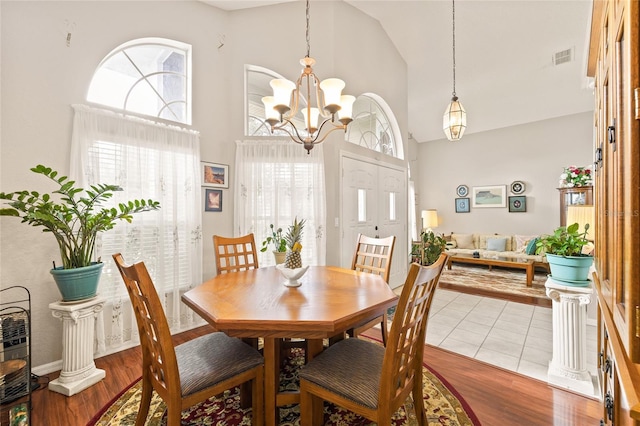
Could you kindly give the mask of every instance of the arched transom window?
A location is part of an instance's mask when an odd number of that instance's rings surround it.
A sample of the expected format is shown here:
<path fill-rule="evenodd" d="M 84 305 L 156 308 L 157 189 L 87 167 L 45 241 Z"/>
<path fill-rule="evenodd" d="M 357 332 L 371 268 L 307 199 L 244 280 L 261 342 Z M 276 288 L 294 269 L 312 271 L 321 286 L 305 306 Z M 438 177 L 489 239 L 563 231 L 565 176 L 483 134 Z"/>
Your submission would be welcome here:
<path fill-rule="evenodd" d="M 377 95 L 369 93 L 358 96 L 353 106 L 353 122 L 349 124 L 347 131 L 346 140 L 357 145 L 398 158 L 403 158 L 401 143 L 399 135 L 399 129 L 394 116 L 387 104 Z"/>
<path fill-rule="evenodd" d="M 191 46 L 183 43 L 167 39 L 145 38 L 130 41 L 116 48 L 102 60 L 93 77 L 87 96 L 88 101 L 113 108 L 191 125 Z"/>

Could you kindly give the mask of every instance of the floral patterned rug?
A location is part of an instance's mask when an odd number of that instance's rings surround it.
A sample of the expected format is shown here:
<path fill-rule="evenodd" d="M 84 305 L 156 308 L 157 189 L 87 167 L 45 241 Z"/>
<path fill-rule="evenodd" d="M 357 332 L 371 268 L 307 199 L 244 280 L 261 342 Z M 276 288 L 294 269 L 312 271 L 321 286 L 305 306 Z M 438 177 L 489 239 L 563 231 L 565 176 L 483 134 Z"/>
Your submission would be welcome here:
<path fill-rule="evenodd" d="M 509 269 L 493 267 L 491 271 L 484 265 L 462 265 L 454 263 L 451 270 L 444 268 L 439 281 L 440 288 L 504 299 L 541 306 L 551 307 L 551 300 L 546 295 L 544 285 L 547 279 L 547 273 L 540 271 L 535 272 L 531 288 L 526 286 L 526 274 L 524 270 Z"/>
<path fill-rule="evenodd" d="M 423 370 L 424 401 L 429 425 L 473 426 L 480 424 L 472 410 L 449 384 L 425 366 Z M 213 398 L 182 412 L 182 425 L 199 425 L 236 426 L 251 424 L 251 409 L 244 409 L 240 407 L 239 389 L 235 388 L 218 397 Z M 116 426 L 134 425 L 141 397 L 141 381 L 137 381 L 120 395 L 91 421 L 87 426 Z M 325 404 L 324 415 L 326 425 L 355 426 L 376 424 L 332 404 Z M 304 361 L 303 349 L 294 349 L 281 375 L 281 388 L 295 388 L 298 377 L 297 371 Z M 166 425 L 165 404 L 154 392 L 146 426 Z M 392 424 L 396 426 L 405 425 L 417 425 L 412 401 L 410 397 L 403 407 L 395 413 Z M 293 405 L 280 408 L 280 426 L 299 426 L 299 405 Z"/>

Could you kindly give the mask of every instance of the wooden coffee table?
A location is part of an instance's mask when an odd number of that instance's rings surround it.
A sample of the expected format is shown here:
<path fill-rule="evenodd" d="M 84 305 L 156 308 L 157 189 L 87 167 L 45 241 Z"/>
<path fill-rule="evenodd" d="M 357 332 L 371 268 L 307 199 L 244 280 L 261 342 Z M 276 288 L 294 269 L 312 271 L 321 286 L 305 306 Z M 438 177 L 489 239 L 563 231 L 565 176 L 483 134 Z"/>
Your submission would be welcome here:
<path fill-rule="evenodd" d="M 471 254 L 450 254 L 447 263 L 447 267 L 450 271 L 453 262 L 471 264 L 488 265 L 490 271 L 494 265 L 495 266 L 508 268 L 523 269 L 526 271 L 526 286 L 531 288 L 534 275 L 534 261 L 529 259 L 520 258 L 515 256 L 485 256 L 475 257 Z"/>

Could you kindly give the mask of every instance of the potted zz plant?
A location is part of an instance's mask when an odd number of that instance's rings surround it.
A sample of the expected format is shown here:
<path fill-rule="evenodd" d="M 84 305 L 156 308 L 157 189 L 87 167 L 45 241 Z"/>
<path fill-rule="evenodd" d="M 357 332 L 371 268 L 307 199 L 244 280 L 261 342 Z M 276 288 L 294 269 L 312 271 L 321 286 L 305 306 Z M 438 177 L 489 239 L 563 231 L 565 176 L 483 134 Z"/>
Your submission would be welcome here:
<path fill-rule="evenodd" d="M 123 190 L 116 185 L 98 184 L 86 190 L 75 186 L 75 181 L 70 180 L 65 176 L 58 177 L 58 172 L 39 164 L 30 171 L 41 174 L 57 184 L 59 188 L 48 194 L 25 190 L 8 193 L 0 192 L 0 199 L 5 200 L 8 207 L 0 208 L 0 216 L 11 216 L 21 218 L 23 223 L 36 227 L 42 227 L 44 232 L 53 234 L 59 247 L 62 262 L 62 266 L 56 266 L 54 262 L 51 272 L 62 295 L 64 301 L 76 301 L 95 297 L 103 264 L 100 260 L 94 261 L 93 254 L 98 233 L 112 229 L 120 221 L 132 222 L 132 214 L 160 208 L 159 202 L 151 200 L 136 199 L 111 208 L 101 207 L 102 203 L 112 197 L 114 191 Z"/>
<path fill-rule="evenodd" d="M 259 251 L 263 252 L 267 251 L 270 245 L 273 245 L 273 253 L 276 261 L 276 265 L 284 263 L 286 255 L 287 246 L 286 241 L 284 237 L 282 228 L 275 229 L 274 225 L 270 223 L 270 229 L 271 235 L 267 236 L 262 243 L 262 247 Z"/>
<path fill-rule="evenodd" d="M 583 234 L 578 231 L 579 227 L 579 223 L 575 223 L 566 227 L 558 227 L 553 234 L 543 236 L 536 242 L 536 254 L 545 254 L 550 267 L 551 278 L 569 285 L 587 285 L 589 270 L 593 262 L 593 257 L 587 254 L 583 254 L 583 247 L 590 243 L 586 237 L 590 224 L 586 224 Z"/>

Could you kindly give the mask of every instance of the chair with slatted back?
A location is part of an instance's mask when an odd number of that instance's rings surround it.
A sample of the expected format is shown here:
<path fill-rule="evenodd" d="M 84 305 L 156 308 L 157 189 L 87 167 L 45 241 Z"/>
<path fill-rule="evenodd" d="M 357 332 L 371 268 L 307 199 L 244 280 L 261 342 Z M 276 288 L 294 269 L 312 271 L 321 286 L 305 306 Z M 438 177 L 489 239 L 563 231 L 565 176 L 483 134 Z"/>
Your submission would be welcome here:
<path fill-rule="evenodd" d="M 322 402 L 326 400 L 362 416 L 382 426 L 390 425 L 394 412 L 404 404 L 410 393 L 413 398 L 418 425 L 427 425 L 424 407 L 422 364 L 424 355 L 425 337 L 430 308 L 442 269 L 448 256 L 443 253 L 433 265 L 423 267 L 415 262 L 411 265 L 394 315 L 386 347 L 363 339 L 345 339 L 329 347 L 300 370 L 301 426 L 319 425 L 322 418 Z"/>
<path fill-rule="evenodd" d="M 391 236 L 383 238 L 374 238 L 359 234 L 358 236 L 351 269 L 358 271 L 376 274 L 382 276 L 384 280 L 388 283 L 391 270 L 391 263 L 396 236 Z M 348 334 L 355 337 L 377 324 L 381 325 L 383 343 L 386 345 L 387 333 L 387 323 L 388 317 L 386 313 L 381 317 L 377 317 L 366 322 L 349 331 Z"/>
<path fill-rule="evenodd" d="M 153 390 L 163 399 L 167 408 L 167 426 L 180 426 L 181 411 L 229 389 L 251 382 L 252 425 L 262 425 L 264 421 L 263 387 L 264 383 L 264 360 L 260 353 L 236 338 L 232 338 L 221 332 L 213 332 L 174 347 L 167 320 L 160 300 L 146 268 L 142 262 L 127 266 L 121 254 L 112 255 L 128 290 L 137 323 L 140 337 L 143 359 L 142 364 L 142 396 L 135 426 L 143 426 L 146 420 Z"/>
<path fill-rule="evenodd" d="M 213 240 L 216 262 L 217 274 L 254 269 L 258 268 L 258 260 L 253 232 L 249 234 L 239 237 L 225 237 L 217 235 L 213 235 Z"/>

